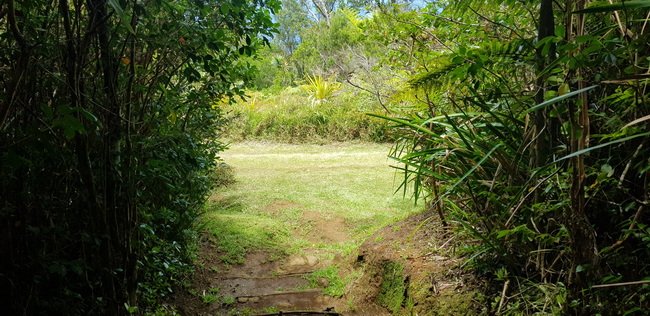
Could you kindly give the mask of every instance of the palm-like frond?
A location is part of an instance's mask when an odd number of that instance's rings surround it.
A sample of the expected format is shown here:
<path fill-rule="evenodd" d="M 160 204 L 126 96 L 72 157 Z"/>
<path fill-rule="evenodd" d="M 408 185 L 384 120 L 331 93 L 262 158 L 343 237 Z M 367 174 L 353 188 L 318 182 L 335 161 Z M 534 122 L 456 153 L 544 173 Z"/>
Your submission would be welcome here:
<path fill-rule="evenodd" d="M 462 76 L 475 76 L 483 69 L 495 65 L 521 64 L 526 63 L 531 55 L 534 51 L 534 47 L 532 43 L 533 39 L 515 39 L 505 43 L 494 41 L 488 42 L 480 47 L 469 50 L 464 52 L 454 53 L 442 60 L 442 66 L 433 71 L 417 74 L 408 81 L 412 89 L 429 89 L 438 87 L 444 84 L 454 82 Z"/>
<path fill-rule="evenodd" d="M 300 86 L 309 94 L 309 98 L 312 99 L 313 104 L 317 104 L 319 103 L 326 102 L 337 92 L 341 89 L 341 84 L 332 80 L 328 80 L 320 76 L 306 76 L 307 84 Z"/>

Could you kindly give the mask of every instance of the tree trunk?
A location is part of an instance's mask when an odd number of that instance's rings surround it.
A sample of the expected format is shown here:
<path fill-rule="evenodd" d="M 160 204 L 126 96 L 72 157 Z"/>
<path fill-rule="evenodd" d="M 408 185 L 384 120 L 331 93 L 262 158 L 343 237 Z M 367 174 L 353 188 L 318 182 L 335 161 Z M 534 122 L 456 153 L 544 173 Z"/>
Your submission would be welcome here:
<path fill-rule="evenodd" d="M 547 108 L 543 108 L 532 113 L 533 129 L 533 138 L 531 147 L 531 170 L 543 166 L 548 162 L 550 149 L 552 148 L 552 139 L 555 135 L 550 132 Z M 552 6 L 553 0 L 541 0 L 539 16 L 538 41 L 554 34 L 554 15 Z M 547 65 L 555 59 L 556 50 L 553 43 L 551 47 L 546 55 L 542 54 L 542 47 L 538 48 L 536 54 L 537 58 L 536 71 L 539 75 L 543 72 Z M 534 98 L 536 104 L 544 103 L 544 95 L 546 91 L 546 76 L 538 75 L 536 83 L 537 89 Z M 534 203 L 539 203 L 543 200 L 540 190 L 535 190 Z"/>
<path fill-rule="evenodd" d="M 584 155 L 578 155 L 571 160 L 572 168 L 571 203 L 571 213 L 567 218 L 567 226 L 573 247 L 572 269 L 569 282 L 575 294 L 579 293 L 597 271 L 599 261 L 595 235 L 587 216 L 584 184 L 585 176 L 585 168 Z M 588 148 L 589 134 L 589 117 L 587 92 L 582 92 L 578 100 L 579 107 L 577 121 L 573 118 L 569 120 L 573 125 L 571 129 L 571 151 L 575 152 Z M 584 35 L 584 15 L 573 15 L 568 19 L 574 19 L 567 28 L 569 40 L 572 40 L 574 34 L 578 36 Z M 586 84 L 582 77 L 581 72 L 578 68 L 578 89 L 586 88 Z M 575 11 L 585 8 L 585 0 L 578 0 L 575 4 Z M 570 0 L 567 7 L 571 8 Z M 568 115 L 574 115 L 573 111 Z"/>

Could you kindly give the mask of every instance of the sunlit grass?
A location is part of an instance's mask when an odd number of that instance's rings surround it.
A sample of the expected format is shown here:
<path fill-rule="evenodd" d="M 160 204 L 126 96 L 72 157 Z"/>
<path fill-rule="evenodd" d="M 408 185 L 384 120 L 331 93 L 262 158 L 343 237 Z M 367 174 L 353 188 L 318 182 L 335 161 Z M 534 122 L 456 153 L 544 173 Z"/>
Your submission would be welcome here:
<path fill-rule="evenodd" d="M 344 219 L 346 231 L 351 240 L 339 243 L 309 245 L 345 255 L 350 253 L 364 240 L 380 228 L 421 210 L 421 206 L 414 205 L 412 200 L 403 198 L 400 193 L 394 194 L 399 177 L 389 166 L 391 162 L 385 157 L 389 146 L 369 143 L 351 143 L 328 145 L 286 145 L 254 143 L 235 146 L 223 154 L 224 160 L 234 169 L 236 181 L 234 185 L 218 190 L 210 201 L 205 219 L 209 222 L 208 229 L 228 254 L 222 261 L 232 263 L 240 262 L 245 252 L 257 248 L 275 249 L 280 255 L 298 251 L 309 244 L 299 233 L 309 231 L 316 222 L 303 219 L 303 212 L 320 213 L 324 219 L 335 217 Z"/>
<path fill-rule="evenodd" d="M 315 271 L 305 277 L 309 282 L 309 287 L 316 288 L 323 285 L 320 279 L 326 279 L 328 284 L 323 290 L 324 294 L 337 297 L 341 297 L 344 293 L 346 282 L 340 278 L 339 273 L 339 269 L 335 266 L 331 266 L 324 269 Z"/>

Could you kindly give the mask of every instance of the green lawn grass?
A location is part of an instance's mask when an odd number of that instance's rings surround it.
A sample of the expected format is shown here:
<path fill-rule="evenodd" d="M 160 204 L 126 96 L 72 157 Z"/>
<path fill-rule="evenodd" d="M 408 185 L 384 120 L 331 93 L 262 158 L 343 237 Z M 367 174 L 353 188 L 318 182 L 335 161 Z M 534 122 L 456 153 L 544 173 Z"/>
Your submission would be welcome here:
<path fill-rule="evenodd" d="M 218 189 L 208 203 L 205 216 L 206 226 L 225 253 L 221 260 L 228 263 L 242 263 L 246 252 L 259 248 L 274 249 L 277 256 L 298 252 L 305 246 L 317 247 L 344 254 L 352 252 L 366 238 L 382 227 L 422 210 L 422 206 L 415 205 L 411 199 L 403 197 L 402 192 L 395 193 L 401 175 L 390 168 L 391 161 L 386 158 L 390 146 L 370 143 L 344 143 L 325 145 L 293 145 L 266 143 L 247 143 L 234 146 L 221 156 L 234 170 L 236 183 L 230 186 Z M 311 244 L 299 233 L 307 231 L 309 223 L 303 217 L 303 212 L 319 212 L 323 218 L 343 217 L 350 240 L 334 243 Z"/>

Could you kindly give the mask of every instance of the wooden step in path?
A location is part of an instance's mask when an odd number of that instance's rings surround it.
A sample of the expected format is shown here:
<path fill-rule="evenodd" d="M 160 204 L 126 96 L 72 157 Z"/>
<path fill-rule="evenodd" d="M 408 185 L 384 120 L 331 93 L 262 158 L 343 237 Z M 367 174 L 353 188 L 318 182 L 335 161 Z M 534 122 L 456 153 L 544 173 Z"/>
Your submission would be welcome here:
<path fill-rule="evenodd" d="M 231 303 L 226 305 L 217 303 L 211 304 L 207 309 L 207 315 L 227 315 L 231 311 L 253 311 L 258 313 L 248 315 L 340 315 L 334 308 L 332 304 L 333 298 L 324 295 L 322 287 L 314 288 L 308 279 L 309 274 L 332 263 L 331 260 L 321 259 L 315 256 L 302 254 L 303 255 L 294 255 L 275 262 L 268 262 L 261 264 L 254 269 L 248 269 L 244 266 L 213 274 L 209 282 L 208 288 L 218 289 L 218 295 L 231 298 Z M 267 309 L 274 312 L 265 312 Z"/>
<path fill-rule="evenodd" d="M 262 314 L 254 314 L 251 316 L 261 316 L 290 315 L 299 315 L 308 316 L 327 315 L 342 315 L 336 312 L 326 311 L 319 312 L 307 311 L 291 311 L 289 312 L 268 313 Z"/>

